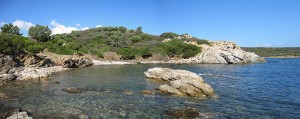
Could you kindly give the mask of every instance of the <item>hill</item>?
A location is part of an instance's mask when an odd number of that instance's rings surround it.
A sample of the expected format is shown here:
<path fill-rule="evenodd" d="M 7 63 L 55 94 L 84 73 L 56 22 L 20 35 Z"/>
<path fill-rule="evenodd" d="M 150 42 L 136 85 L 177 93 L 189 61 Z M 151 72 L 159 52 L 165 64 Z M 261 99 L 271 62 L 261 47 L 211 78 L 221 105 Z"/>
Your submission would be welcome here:
<path fill-rule="evenodd" d="M 191 37 L 187 34 L 179 35 L 174 33 L 168 32 L 164 33 L 159 36 L 148 34 L 142 32 L 142 27 L 138 27 L 137 29 L 128 29 L 124 27 L 96 27 L 98 28 L 93 28 L 82 31 L 74 31 L 68 34 L 60 34 L 52 35 L 50 40 L 41 40 L 37 41 L 34 39 L 27 38 L 19 35 L 13 34 L 1 33 L 1 37 L 0 42 L 11 42 L 7 39 L 22 39 L 16 41 L 19 43 L 12 43 L 9 45 L 4 45 L 1 47 L 9 49 L 9 51 L 0 53 L 6 54 L 5 53 L 13 54 L 15 53 L 10 47 L 17 47 L 13 44 L 19 44 L 18 47 L 20 51 L 24 51 L 30 53 L 37 53 L 42 51 L 46 49 L 51 52 L 59 54 L 64 54 L 68 55 L 75 54 L 87 54 L 103 58 L 104 53 L 109 52 L 115 52 L 121 59 L 126 60 L 130 60 L 139 58 L 143 58 L 143 59 L 156 56 L 155 57 L 160 59 L 171 58 L 187 58 L 192 57 L 201 52 L 201 48 L 194 45 L 190 45 L 182 42 L 187 41 L 197 41 L 198 44 L 209 44 L 209 42 L 205 40 Z M 162 41 L 166 39 L 170 40 L 166 42 Z"/>

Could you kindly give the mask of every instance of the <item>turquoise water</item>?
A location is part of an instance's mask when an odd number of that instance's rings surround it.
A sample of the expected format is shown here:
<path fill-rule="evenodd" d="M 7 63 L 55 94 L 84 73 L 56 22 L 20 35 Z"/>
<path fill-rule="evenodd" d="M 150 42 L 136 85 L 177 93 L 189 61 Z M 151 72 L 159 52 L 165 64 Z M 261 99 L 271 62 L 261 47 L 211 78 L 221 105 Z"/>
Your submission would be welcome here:
<path fill-rule="evenodd" d="M 12 108 L 20 108 L 30 112 L 31 116 L 35 118 L 57 117 L 72 118 L 84 117 L 95 118 L 172 118 L 165 114 L 165 111 L 171 108 L 191 107 L 195 108 L 201 113 L 201 117 L 208 118 L 300 118 L 300 59 L 267 59 L 267 63 L 258 64 L 236 65 L 215 65 L 211 64 L 207 65 L 203 64 L 178 65 L 164 64 L 140 65 L 95 66 L 83 69 L 76 69 L 60 73 L 47 80 L 37 81 L 23 81 L 13 82 L 1 87 L 0 92 L 7 94 L 12 98 L 9 100 L 0 100 L 0 112 Z M 147 89 L 153 89 L 158 87 L 162 83 L 146 79 L 142 73 L 148 69 L 153 67 L 167 67 L 175 69 L 182 69 L 194 72 L 202 76 L 207 83 L 211 85 L 219 96 L 219 98 L 200 99 L 185 97 L 171 96 L 157 93 L 153 95 L 143 95 L 141 91 Z M 71 87 L 87 88 L 89 92 L 78 94 L 68 94 L 60 89 Z M 132 92 L 131 95 L 123 92 Z M 58 80 L 60 83 L 53 83 Z"/>

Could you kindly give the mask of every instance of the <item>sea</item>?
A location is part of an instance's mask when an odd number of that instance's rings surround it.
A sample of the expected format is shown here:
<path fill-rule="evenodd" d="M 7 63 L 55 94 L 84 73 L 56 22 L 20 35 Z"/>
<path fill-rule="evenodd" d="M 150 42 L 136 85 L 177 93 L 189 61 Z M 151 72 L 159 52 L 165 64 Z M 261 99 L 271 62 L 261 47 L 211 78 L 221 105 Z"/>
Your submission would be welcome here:
<path fill-rule="evenodd" d="M 5 94 L 10 98 L 6 99 L 0 99 L 0 112 L 4 112 L 12 109 L 21 109 L 26 111 L 34 118 L 82 118 L 99 119 L 122 118 L 135 119 L 139 118 L 144 119 L 166 119 L 173 118 L 172 115 L 168 115 L 165 111 L 176 108 L 178 109 L 190 107 L 194 108 L 200 113 L 199 118 L 220 119 L 246 119 L 250 118 L 273 119 L 300 119 L 300 58 L 267 58 L 266 63 L 246 64 L 148 64 L 124 65 L 91 66 L 93 67 L 74 69 L 59 73 L 46 80 L 15 81 L 6 84 L 0 87 L 0 93 Z M 148 79 L 144 76 L 144 72 L 153 67 L 162 67 L 186 70 L 196 73 L 204 79 L 206 83 L 210 84 L 214 89 L 218 97 L 201 99 L 192 97 L 170 95 L 157 92 L 152 95 L 146 95 L 141 92 L 144 90 L 156 90 L 161 84 L 166 83 Z M 70 87 L 74 87 L 87 89 L 87 92 L 75 94 L 70 94 L 61 90 Z"/>

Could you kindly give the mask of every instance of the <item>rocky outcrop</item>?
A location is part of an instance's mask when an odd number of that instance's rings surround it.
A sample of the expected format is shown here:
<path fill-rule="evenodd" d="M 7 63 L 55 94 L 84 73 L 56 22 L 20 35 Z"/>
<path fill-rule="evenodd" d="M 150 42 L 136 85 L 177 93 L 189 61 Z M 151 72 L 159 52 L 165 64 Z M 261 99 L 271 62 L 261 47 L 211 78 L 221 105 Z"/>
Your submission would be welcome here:
<path fill-rule="evenodd" d="M 159 90 L 166 93 L 177 95 L 183 95 L 195 97 L 200 97 L 215 96 L 214 90 L 213 89 L 209 84 L 205 83 L 203 79 L 195 73 L 189 71 L 183 70 L 175 70 L 168 68 L 151 68 L 153 69 L 148 69 L 148 71 L 144 73 L 147 78 L 161 79 L 162 80 L 169 82 L 168 84 L 164 84 L 160 86 L 159 85 Z"/>
<path fill-rule="evenodd" d="M 7 74 L 14 73 L 15 71 L 15 66 L 16 68 L 18 63 L 14 60 L 13 56 L 9 55 L 6 55 L 0 54 L 0 76 L 1 74 L 5 74 L 9 73 Z"/>
<path fill-rule="evenodd" d="M 0 77 L 0 82 L 3 83 L 9 82 L 14 80 L 18 77 L 14 74 L 1 74 Z"/>
<path fill-rule="evenodd" d="M 61 66 L 63 66 L 65 68 L 82 68 L 92 66 L 93 64 L 92 60 L 85 58 L 77 57 L 79 58 L 73 57 L 63 57 L 65 58 L 61 58 L 55 61 L 56 65 Z"/>
<path fill-rule="evenodd" d="M 24 58 L 24 64 L 25 66 L 38 67 L 48 67 L 55 66 L 55 64 L 50 58 L 46 58 L 45 56 L 42 56 L 35 55 L 28 57 Z"/>
<path fill-rule="evenodd" d="M 219 42 L 211 42 L 211 44 L 209 45 L 204 45 L 206 44 L 201 45 L 197 45 L 196 43 L 191 42 L 188 44 L 196 45 L 202 48 L 202 52 L 194 57 L 192 57 L 188 59 L 184 59 L 179 62 L 186 63 L 194 63 L 213 64 L 238 64 L 251 63 L 264 62 L 264 59 L 255 54 L 256 53 L 247 52 L 241 49 L 239 46 L 232 42 L 221 41 Z"/>
<path fill-rule="evenodd" d="M 63 66 L 52 66 L 54 67 L 49 67 L 45 68 L 41 67 L 26 67 L 21 71 L 14 74 L 17 76 L 17 80 L 22 80 L 39 79 L 43 79 L 47 78 L 51 75 L 55 73 L 57 73 L 68 69 L 66 68 L 61 67 Z"/>

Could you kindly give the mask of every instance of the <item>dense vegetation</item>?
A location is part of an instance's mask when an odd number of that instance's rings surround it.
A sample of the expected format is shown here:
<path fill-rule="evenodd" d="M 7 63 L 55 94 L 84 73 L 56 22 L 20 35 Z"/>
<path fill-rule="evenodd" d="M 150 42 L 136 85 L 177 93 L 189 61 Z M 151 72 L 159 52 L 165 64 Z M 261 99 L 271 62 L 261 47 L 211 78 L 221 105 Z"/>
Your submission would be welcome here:
<path fill-rule="evenodd" d="M 286 56 L 300 56 L 300 47 L 282 47 L 278 48 L 280 47 L 275 48 L 273 47 L 274 48 L 260 47 L 243 47 L 242 49 L 246 51 L 253 52 L 257 54 L 262 57 L 269 57 Z"/>
<path fill-rule="evenodd" d="M 35 42 L 30 39 L 26 37 L 21 36 L 21 35 L 17 29 L 20 29 L 15 26 L 9 25 L 5 25 L 1 28 L 0 39 L 0 53 L 4 54 L 17 55 L 15 54 L 25 53 L 23 52 L 30 54 L 37 53 L 43 50 L 44 48 L 44 46 L 37 42 Z M 3 27 L 6 27 L 5 30 L 3 30 Z"/>
<path fill-rule="evenodd" d="M 183 43 L 185 41 L 196 41 L 200 44 L 209 44 L 208 41 L 195 38 L 177 38 L 182 35 L 180 35 L 170 32 L 164 33 L 159 36 L 151 35 L 143 32 L 141 26 L 134 30 L 123 27 L 101 27 L 93 28 L 82 31 L 74 31 L 69 34 L 58 34 L 50 36 L 51 32 L 47 26 L 36 25 L 36 26 L 29 28 L 29 34 L 30 38 L 24 37 L 19 35 L 18 31 L 15 33 L 6 32 L 2 30 L 1 33 L 0 44 L 1 42 L 1 53 L 9 54 L 21 51 L 32 53 L 36 53 L 46 49 L 51 52 L 59 54 L 66 54 L 70 55 L 75 53 L 84 54 L 88 54 L 95 55 L 99 57 L 103 57 L 103 53 L 110 51 L 111 52 L 115 52 L 123 57 L 121 59 L 129 60 L 134 59 L 138 57 L 147 58 L 153 56 L 154 54 L 158 54 L 162 56 L 169 57 L 189 58 L 201 52 L 200 48 L 196 46 Z M 167 38 L 173 39 L 168 42 L 161 42 Z M 15 29 L 15 26 L 11 26 L 7 29 Z M 14 51 L 13 49 L 18 49 Z"/>

